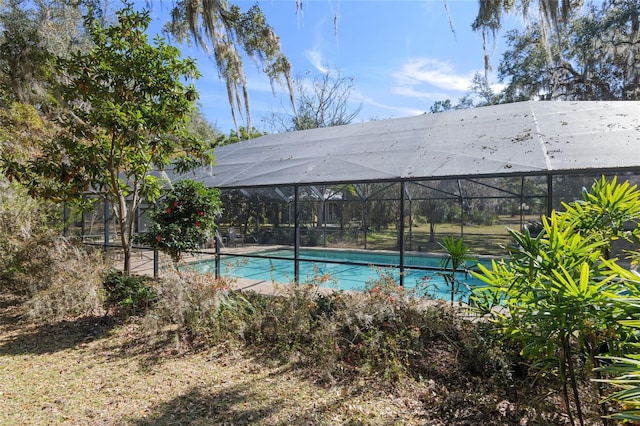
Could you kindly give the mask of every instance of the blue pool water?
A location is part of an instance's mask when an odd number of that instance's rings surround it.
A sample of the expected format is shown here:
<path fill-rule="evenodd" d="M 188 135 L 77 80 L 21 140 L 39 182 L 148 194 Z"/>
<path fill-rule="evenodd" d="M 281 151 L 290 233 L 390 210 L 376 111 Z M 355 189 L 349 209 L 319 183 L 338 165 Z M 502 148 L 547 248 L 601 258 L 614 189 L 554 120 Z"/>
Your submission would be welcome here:
<path fill-rule="evenodd" d="M 381 274 L 390 275 L 399 283 L 399 268 L 391 267 L 373 267 L 368 264 L 387 264 L 391 265 L 399 263 L 399 255 L 391 253 L 351 252 L 353 251 L 300 249 L 300 259 L 309 261 L 300 261 L 300 281 L 312 283 L 315 277 L 327 274 L 332 278 L 323 285 L 342 290 L 362 290 L 367 283 L 380 279 Z M 287 283 L 294 280 L 293 250 L 275 250 L 273 251 L 254 253 L 254 255 L 284 258 L 278 259 L 259 257 L 249 257 L 221 256 L 221 274 L 226 277 L 245 278 L 262 281 Z M 405 270 L 404 285 L 406 289 L 418 288 L 421 294 L 426 294 L 435 299 L 450 299 L 450 290 L 440 272 L 440 258 L 431 256 L 405 256 Z M 472 287 L 480 282 L 470 274 L 458 273 L 456 277 L 461 283 L 457 296 L 466 299 L 469 292 L 467 286 Z M 193 264 L 199 272 L 212 272 L 215 266 L 212 261 Z M 366 265 L 330 263 L 326 262 L 360 262 Z M 432 268 L 432 270 L 422 270 L 411 268 L 416 266 Z"/>

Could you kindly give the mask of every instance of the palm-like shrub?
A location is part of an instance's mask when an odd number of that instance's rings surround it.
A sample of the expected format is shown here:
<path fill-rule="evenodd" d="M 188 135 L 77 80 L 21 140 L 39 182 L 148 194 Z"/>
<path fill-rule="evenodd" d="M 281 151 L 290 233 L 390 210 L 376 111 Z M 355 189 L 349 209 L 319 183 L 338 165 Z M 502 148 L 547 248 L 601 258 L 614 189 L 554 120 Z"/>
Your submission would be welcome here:
<path fill-rule="evenodd" d="M 584 424 L 584 418 L 580 390 L 582 378 L 591 377 L 592 368 L 600 366 L 601 360 L 598 356 L 603 350 L 614 354 L 620 347 L 620 342 L 628 335 L 618 320 L 629 316 L 628 307 L 610 301 L 622 295 L 640 296 L 640 287 L 620 279 L 618 273 L 612 271 L 613 261 L 608 261 L 613 241 L 621 238 L 633 241 L 638 234 L 638 222 L 640 218 L 640 191 L 626 182 L 618 185 L 615 178 L 610 182 L 602 178 L 578 201 L 564 205 L 565 212 L 554 211 L 549 217 L 542 217 L 543 231 L 535 239 L 527 232 L 510 231 L 513 241 L 510 260 L 493 263 L 491 269 L 479 265 L 481 272 L 475 275 L 486 284 L 475 289 L 473 299 L 480 310 L 498 324 L 504 339 L 519 341 L 524 356 L 530 360 L 532 368 L 540 374 L 555 374 L 559 379 L 561 393 L 570 423 Z M 603 387 L 597 386 L 599 393 L 603 395 Z"/>
<path fill-rule="evenodd" d="M 635 341 L 631 341 L 625 349 L 625 354 L 621 356 L 608 356 L 602 358 L 607 364 L 600 368 L 600 372 L 612 377 L 600 381 L 616 386 L 617 391 L 607 396 L 606 401 L 615 401 L 620 404 L 620 410 L 609 417 L 614 419 L 633 422 L 640 422 L 640 354 L 638 350 L 639 344 Z M 628 328 L 630 334 L 636 335 L 640 326 L 640 298 L 624 295 L 612 300 L 613 303 L 624 305 L 631 311 L 631 315 L 626 319 L 620 321 L 621 326 Z M 624 268 L 614 262 L 607 262 L 613 274 L 632 288 L 640 288 L 640 275 L 636 272 Z"/>
<path fill-rule="evenodd" d="M 445 256 L 441 262 L 441 267 L 447 271 L 442 274 L 444 280 L 450 291 L 450 301 L 453 305 L 455 295 L 460 289 L 461 281 L 456 278 L 456 274 L 460 271 L 467 272 L 467 262 L 472 262 L 474 259 L 470 255 L 470 248 L 464 242 L 463 238 L 456 239 L 454 236 L 445 236 L 440 243 L 445 252 Z"/>

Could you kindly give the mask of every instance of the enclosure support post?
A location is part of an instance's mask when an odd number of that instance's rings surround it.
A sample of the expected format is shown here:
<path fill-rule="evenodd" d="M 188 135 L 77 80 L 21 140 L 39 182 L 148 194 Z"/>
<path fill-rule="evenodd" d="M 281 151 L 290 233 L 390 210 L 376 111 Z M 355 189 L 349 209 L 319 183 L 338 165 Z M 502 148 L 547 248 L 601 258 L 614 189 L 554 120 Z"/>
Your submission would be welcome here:
<path fill-rule="evenodd" d="M 154 248 L 153 253 L 153 273 L 154 279 L 157 279 L 159 275 L 159 252 L 157 248 Z"/>
<path fill-rule="evenodd" d="M 327 231 L 326 210 L 326 201 L 327 201 L 323 193 L 322 198 L 322 211 L 323 231 L 323 247 L 326 247 L 327 239 Z"/>
<path fill-rule="evenodd" d="M 296 184 L 294 187 L 294 249 L 294 282 L 299 284 L 300 274 L 300 265 L 299 261 L 300 243 L 300 221 L 299 198 L 299 188 Z"/>
<path fill-rule="evenodd" d="M 84 209 L 81 213 L 81 241 L 84 242 L 85 232 L 85 214 Z"/>
<path fill-rule="evenodd" d="M 220 235 L 218 231 L 220 227 L 220 220 L 221 216 L 219 214 L 216 218 L 216 222 L 214 242 L 214 248 L 215 252 L 214 259 L 214 275 L 217 280 L 221 277 L 220 265 L 221 263 L 220 254 L 220 246 L 222 243 Z"/>
<path fill-rule="evenodd" d="M 456 180 L 458 188 L 459 193 L 460 209 L 460 237 L 463 238 L 464 236 L 464 199 L 463 195 L 462 186 L 460 180 Z"/>
<path fill-rule="evenodd" d="M 70 236 L 69 235 L 69 211 L 68 206 L 66 202 L 64 202 L 63 205 L 63 223 L 64 221 L 63 234 L 66 237 Z"/>
<path fill-rule="evenodd" d="M 412 252 L 412 200 L 411 195 L 410 195 L 408 190 L 405 189 L 408 202 L 409 202 L 409 212 L 408 210 L 409 222 L 408 243 L 408 250 Z"/>
<path fill-rule="evenodd" d="M 553 190 L 552 179 L 552 175 L 548 174 L 550 175 L 547 175 L 547 216 L 550 216 L 553 208 Z"/>
<path fill-rule="evenodd" d="M 525 216 L 524 207 L 524 186 L 525 178 L 523 175 L 521 178 L 520 199 L 520 231 L 523 231 L 524 227 L 524 214 Z"/>
<path fill-rule="evenodd" d="M 405 237 L 404 233 L 405 227 L 405 180 L 401 181 L 400 196 L 400 212 L 399 235 L 400 251 L 399 268 L 400 272 L 399 277 L 399 282 L 400 286 L 404 286 L 404 273 L 405 241 Z"/>
<path fill-rule="evenodd" d="M 363 231 L 363 244 L 365 251 L 367 248 L 367 240 L 368 218 L 368 198 L 364 198 L 364 204 L 363 225 L 362 227 Z"/>

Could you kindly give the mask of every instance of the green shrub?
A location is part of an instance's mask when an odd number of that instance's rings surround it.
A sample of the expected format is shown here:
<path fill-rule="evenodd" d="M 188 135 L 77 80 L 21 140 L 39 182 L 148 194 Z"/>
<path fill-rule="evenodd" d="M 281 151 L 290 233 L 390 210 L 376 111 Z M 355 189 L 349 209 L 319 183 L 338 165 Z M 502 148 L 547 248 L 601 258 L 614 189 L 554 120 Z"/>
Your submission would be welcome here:
<path fill-rule="evenodd" d="M 203 183 L 185 179 L 176 183 L 174 187 L 163 199 L 160 208 L 149 213 L 152 224 L 146 232 L 136 236 L 136 241 L 168 254 L 175 265 L 179 263 L 184 254 L 196 251 L 214 234 L 216 227 L 216 218 L 220 211 L 219 193 L 217 189 L 205 187 Z"/>
<path fill-rule="evenodd" d="M 352 375 L 381 377 L 390 381 L 397 381 L 403 377 L 424 378 L 444 376 L 452 380 L 459 374 L 482 376 L 495 373 L 501 380 L 509 380 L 513 369 L 512 353 L 502 349 L 501 343 L 490 339 L 490 333 L 473 322 L 464 320 L 446 304 L 428 304 L 396 284 L 390 274 L 381 273 L 380 278 L 368 284 L 364 292 L 327 292 L 315 284 L 294 284 L 282 287 L 277 296 L 251 295 L 251 301 L 255 314 L 247 319 L 245 334 L 246 345 L 280 361 L 295 360 L 305 365 L 311 365 L 326 377 L 333 378 Z M 448 357 L 455 363 L 447 367 L 431 362 L 438 348 L 446 352 Z"/>
<path fill-rule="evenodd" d="M 111 307 L 115 307 L 118 312 L 126 316 L 144 314 L 157 300 L 157 296 L 150 283 L 152 279 L 147 276 L 126 275 L 119 271 L 111 270 L 106 273 L 104 280 L 104 289 L 106 293 L 106 302 Z"/>
<path fill-rule="evenodd" d="M 492 263 L 491 269 L 479 264 L 480 273 L 473 274 L 485 283 L 474 288 L 472 299 L 480 313 L 490 316 L 502 338 L 520 344 L 524 355 L 540 377 L 555 377 L 570 423 L 574 424 L 573 415 L 581 425 L 588 418 L 587 401 L 603 397 L 605 389 L 602 385 L 590 386 L 589 378 L 601 379 L 599 375 L 602 360 L 599 356 L 603 350 L 612 355 L 619 354 L 620 347 L 630 335 L 636 344 L 636 337 L 622 326 L 620 319 L 631 318 L 633 305 L 612 302 L 624 297 L 640 298 L 640 287 L 632 280 L 622 279 L 624 268 L 617 268 L 617 259 L 610 259 L 613 243 L 621 239 L 633 245 L 640 234 L 640 190 L 628 182 L 618 183 L 616 177 L 609 181 L 602 177 L 596 181 L 589 191 L 584 191 L 582 200 L 563 204 L 564 211 L 553 210 L 550 215 L 542 217 L 542 231 L 533 237 L 526 228 L 523 232 L 508 230 L 514 242 L 510 248 L 510 259 Z M 608 408 L 603 404 L 601 416 L 607 416 Z M 583 387 L 592 387 L 591 392 L 582 392 Z"/>

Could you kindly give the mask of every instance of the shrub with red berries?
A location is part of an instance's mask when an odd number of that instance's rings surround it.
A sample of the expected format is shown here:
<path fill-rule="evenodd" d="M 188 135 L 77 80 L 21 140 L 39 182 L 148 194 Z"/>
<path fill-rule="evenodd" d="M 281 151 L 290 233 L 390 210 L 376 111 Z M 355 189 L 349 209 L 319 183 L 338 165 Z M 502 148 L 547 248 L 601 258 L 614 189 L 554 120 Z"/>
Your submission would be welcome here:
<path fill-rule="evenodd" d="M 202 183 L 189 180 L 183 180 L 176 183 L 173 188 L 165 197 L 162 204 L 154 211 L 149 214 L 153 223 L 145 232 L 137 236 L 136 241 L 159 250 L 168 254 L 176 264 L 180 261 L 184 253 L 196 251 L 214 234 L 216 225 L 216 217 L 220 212 L 219 190 L 212 188 L 206 188 Z"/>

